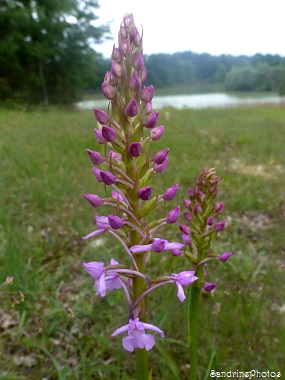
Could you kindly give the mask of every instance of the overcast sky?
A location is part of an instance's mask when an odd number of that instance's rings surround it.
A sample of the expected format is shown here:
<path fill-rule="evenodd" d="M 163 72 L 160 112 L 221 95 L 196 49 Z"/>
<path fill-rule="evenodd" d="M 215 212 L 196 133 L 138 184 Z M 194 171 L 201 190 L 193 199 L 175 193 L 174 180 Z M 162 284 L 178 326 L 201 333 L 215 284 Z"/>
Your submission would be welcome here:
<path fill-rule="evenodd" d="M 117 43 L 117 35 L 124 13 L 133 13 L 138 30 L 143 26 L 144 42 L 144 54 L 165 53 L 173 53 L 179 51 L 190 51 L 200 53 L 206 52 L 215 55 L 225 54 L 240 55 L 253 55 L 257 53 L 268 54 L 279 54 L 285 57 L 285 0 L 165 0 L 99 0 L 100 8 L 96 13 L 100 18 L 97 23 L 102 24 L 111 22 L 111 29 L 114 39 L 99 45 L 95 45 L 95 49 L 107 58 L 111 55 L 113 43 Z"/>

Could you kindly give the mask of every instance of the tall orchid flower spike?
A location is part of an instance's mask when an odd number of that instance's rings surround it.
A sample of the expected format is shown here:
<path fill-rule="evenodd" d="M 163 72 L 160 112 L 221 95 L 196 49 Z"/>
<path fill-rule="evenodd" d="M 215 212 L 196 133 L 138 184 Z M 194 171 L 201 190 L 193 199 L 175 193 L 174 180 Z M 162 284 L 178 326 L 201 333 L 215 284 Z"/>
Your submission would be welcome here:
<path fill-rule="evenodd" d="M 145 323 L 140 321 L 138 317 L 134 320 L 130 319 L 129 324 L 121 327 L 113 332 L 111 336 L 112 338 L 124 332 L 128 332 L 127 336 L 123 338 L 122 343 L 123 347 L 129 352 L 133 352 L 134 348 L 142 349 L 144 348 L 148 351 L 154 347 L 155 341 L 154 337 L 150 334 L 145 334 L 145 329 L 154 331 L 158 333 L 163 337 L 165 336 L 163 331 L 157 327 L 151 324 Z"/>

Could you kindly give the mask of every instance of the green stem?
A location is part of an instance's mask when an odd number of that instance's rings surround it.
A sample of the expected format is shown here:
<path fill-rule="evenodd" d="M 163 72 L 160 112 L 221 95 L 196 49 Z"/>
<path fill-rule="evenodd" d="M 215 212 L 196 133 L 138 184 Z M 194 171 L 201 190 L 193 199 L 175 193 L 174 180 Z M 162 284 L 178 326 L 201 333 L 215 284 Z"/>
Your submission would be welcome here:
<path fill-rule="evenodd" d="M 198 342 L 198 324 L 199 320 L 200 298 L 201 290 L 199 286 L 199 282 L 194 282 L 189 289 L 188 294 L 188 301 L 186 307 L 187 307 L 186 312 L 187 318 L 188 338 L 190 346 L 190 380 L 197 380 L 197 364 Z M 203 275 L 203 264 L 197 268 L 196 272 L 196 276 L 200 279 Z"/>

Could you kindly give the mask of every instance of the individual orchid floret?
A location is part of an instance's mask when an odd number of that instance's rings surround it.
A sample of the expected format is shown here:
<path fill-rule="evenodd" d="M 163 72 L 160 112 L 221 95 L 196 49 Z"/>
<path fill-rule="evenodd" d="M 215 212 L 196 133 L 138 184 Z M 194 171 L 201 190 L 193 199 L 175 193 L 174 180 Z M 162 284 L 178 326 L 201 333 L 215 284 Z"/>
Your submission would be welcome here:
<path fill-rule="evenodd" d="M 138 54 L 135 58 L 133 62 L 133 67 L 138 71 L 139 71 L 143 68 L 144 64 L 143 54 L 142 56 L 142 54 Z"/>
<path fill-rule="evenodd" d="M 150 129 L 155 127 L 156 125 L 156 124 L 158 117 L 159 112 L 157 111 L 153 113 L 148 116 L 146 120 L 145 125 L 146 128 L 150 128 Z"/>
<path fill-rule="evenodd" d="M 218 256 L 218 258 L 221 262 L 225 262 L 229 259 L 232 254 L 232 252 L 226 252 Z"/>
<path fill-rule="evenodd" d="M 214 224 L 214 217 L 213 216 L 209 216 L 207 219 L 206 223 L 209 227 L 210 226 Z"/>
<path fill-rule="evenodd" d="M 198 203 L 196 204 L 195 204 L 194 208 L 193 212 L 194 210 L 194 214 L 198 214 L 202 213 L 202 208 L 200 204 Z"/>
<path fill-rule="evenodd" d="M 108 220 L 110 227 L 114 229 L 115 230 L 119 229 L 123 226 L 124 222 L 123 221 L 120 217 L 112 215 L 108 215 Z"/>
<path fill-rule="evenodd" d="M 182 253 L 180 249 L 174 249 L 172 251 L 171 249 L 171 253 L 174 254 L 172 255 L 176 257 L 181 256 Z"/>
<path fill-rule="evenodd" d="M 153 162 L 156 164 L 160 164 L 164 163 L 165 160 L 169 152 L 169 148 L 166 148 L 162 150 L 157 153 L 153 159 Z"/>
<path fill-rule="evenodd" d="M 146 186 L 146 187 L 139 189 L 138 194 L 139 198 L 145 201 L 147 201 L 150 197 L 152 193 L 152 188 L 150 186 Z"/>
<path fill-rule="evenodd" d="M 205 291 L 210 292 L 211 292 L 216 288 L 216 284 L 214 283 L 210 283 L 206 282 L 204 285 L 204 287 L 203 287 Z"/>
<path fill-rule="evenodd" d="M 160 125 L 162 126 L 158 126 L 152 129 L 150 133 L 150 136 L 152 140 L 157 141 L 160 139 L 164 132 L 164 126 Z"/>
<path fill-rule="evenodd" d="M 107 171 L 102 171 L 101 169 L 100 173 L 102 180 L 106 185 L 111 185 L 115 183 L 116 182 L 116 178 L 111 172 Z"/>
<path fill-rule="evenodd" d="M 154 164 L 154 170 L 155 172 L 159 172 L 160 173 L 164 171 L 168 163 L 168 158 L 167 156 L 161 164 Z"/>
<path fill-rule="evenodd" d="M 96 208 L 100 206 L 104 203 L 104 200 L 97 195 L 93 194 L 83 194 L 83 195 L 89 202 L 94 208 Z"/>
<path fill-rule="evenodd" d="M 146 116 L 151 114 L 152 112 L 152 101 L 150 102 L 145 104 L 143 108 L 143 111 Z M 157 140 L 159 139 L 158 137 Z M 155 140 L 154 138 L 153 140 Z"/>
<path fill-rule="evenodd" d="M 192 201 L 187 199 L 184 199 L 183 202 L 184 206 L 189 209 L 191 209 L 192 203 Z"/>
<path fill-rule="evenodd" d="M 104 161 L 104 160 L 100 153 L 92 150 L 87 149 L 87 152 L 92 162 L 96 165 L 102 164 Z"/>
<path fill-rule="evenodd" d="M 105 230 L 110 227 L 110 226 L 109 222 L 108 217 L 104 216 L 95 216 L 96 225 L 97 225 L 99 229 L 103 229 Z"/>
<path fill-rule="evenodd" d="M 113 190 L 112 193 L 112 198 L 113 198 L 120 201 L 120 202 L 124 202 L 124 199 L 122 195 L 115 190 Z"/>
<path fill-rule="evenodd" d="M 132 117 L 134 117 L 138 115 L 138 111 L 139 111 L 137 100 L 134 98 L 132 99 L 131 99 L 127 106 L 125 111 L 127 116 Z"/>
<path fill-rule="evenodd" d="M 166 190 L 163 195 L 163 199 L 169 201 L 169 200 L 173 200 L 175 196 L 179 185 L 177 184 L 174 185 Z"/>
<path fill-rule="evenodd" d="M 106 294 L 107 289 L 111 291 L 115 289 L 120 289 L 123 285 L 118 274 L 113 270 L 108 271 L 109 276 L 106 276 L 106 272 L 104 268 L 104 264 L 101 262 L 91 262 L 82 264 L 85 269 L 95 281 L 94 287 L 96 288 L 96 295 L 100 294 L 103 298 Z M 110 264 L 114 265 L 118 264 L 117 260 L 111 259 Z"/>
<path fill-rule="evenodd" d="M 129 152 L 132 157 L 137 157 L 141 155 L 142 151 L 142 147 L 140 143 L 138 142 L 134 142 L 130 144 L 129 148 Z"/>
<path fill-rule="evenodd" d="M 150 334 L 146 334 L 144 330 L 151 330 L 158 333 L 163 337 L 165 336 L 163 331 L 157 327 L 151 324 L 146 323 L 139 321 L 139 317 L 133 320 L 131 318 L 128 325 L 123 326 L 112 333 L 111 338 L 112 338 L 122 333 L 128 332 L 127 336 L 123 338 L 122 343 L 123 347 L 129 352 L 133 352 L 135 348 L 144 349 L 144 348 L 148 351 L 154 347 L 155 341 L 154 337 Z"/>
<path fill-rule="evenodd" d="M 93 167 L 93 172 L 98 182 L 103 182 L 103 180 L 101 176 L 101 170 L 95 167 Z"/>
<path fill-rule="evenodd" d="M 138 72 L 134 72 L 131 78 L 129 86 L 130 86 L 131 90 L 137 93 L 141 90 L 142 84 L 140 79 L 137 73 Z"/>
<path fill-rule="evenodd" d="M 122 68 L 121 66 L 117 61 L 113 60 L 111 66 L 111 71 L 112 75 L 116 78 L 121 78 L 122 76 Z"/>
<path fill-rule="evenodd" d="M 182 236 L 182 240 L 185 245 L 190 245 L 191 243 L 191 239 L 189 234 L 187 234 L 183 233 Z"/>
<path fill-rule="evenodd" d="M 214 227 L 214 229 L 218 232 L 220 232 L 224 230 L 226 225 L 226 220 L 222 220 L 222 221 L 216 223 Z"/>
<path fill-rule="evenodd" d="M 172 274 L 171 277 L 174 278 L 176 284 L 178 289 L 178 291 L 177 295 L 180 301 L 182 302 L 184 301 L 186 297 L 184 293 L 183 286 L 186 286 L 192 283 L 198 279 L 197 275 L 196 277 L 195 275 L 195 271 L 183 271 L 177 274 Z"/>
<path fill-rule="evenodd" d="M 102 129 L 102 135 L 104 139 L 108 142 L 112 142 L 116 140 L 116 131 L 112 128 L 107 126 L 103 126 Z"/>
<path fill-rule="evenodd" d="M 110 149 L 108 156 L 110 159 L 116 161 L 114 162 L 118 162 L 122 159 L 121 158 L 115 151 L 111 150 Z"/>
<path fill-rule="evenodd" d="M 180 224 L 179 222 L 179 227 L 182 233 L 188 235 L 190 235 L 191 231 L 190 227 L 188 225 Z"/>
<path fill-rule="evenodd" d="M 163 239 L 159 239 L 155 238 L 151 244 L 143 245 L 135 245 L 130 248 L 131 253 L 137 253 L 146 252 L 152 250 L 156 252 L 161 252 L 166 250 L 170 250 L 171 251 L 175 249 L 179 249 L 180 250 L 184 245 L 184 244 L 176 242 L 169 243 L 167 240 Z"/>
<path fill-rule="evenodd" d="M 115 99 L 116 95 L 117 95 L 117 91 L 115 87 L 114 87 L 108 83 L 107 82 L 103 82 L 102 86 L 102 90 L 103 94 L 106 98 L 106 99 L 111 100 Z"/>
<path fill-rule="evenodd" d="M 172 224 L 176 222 L 179 216 L 180 210 L 180 206 L 178 206 L 172 210 L 167 214 L 166 221 L 167 223 Z"/>
<path fill-rule="evenodd" d="M 105 139 L 102 134 L 102 131 L 95 128 L 94 127 L 95 136 L 97 140 L 98 143 L 101 144 L 106 144 L 107 141 Z"/>
<path fill-rule="evenodd" d="M 106 124 L 109 120 L 108 114 L 104 111 L 96 108 L 95 107 L 93 111 L 96 119 L 101 125 Z"/>
<path fill-rule="evenodd" d="M 148 86 L 144 88 L 143 89 L 141 93 L 141 100 L 146 103 L 150 103 L 148 102 L 152 101 L 154 94 L 154 87 L 150 85 L 151 86 Z"/>
<path fill-rule="evenodd" d="M 183 215 L 184 215 L 184 217 L 185 221 L 186 221 L 190 222 L 192 219 L 192 214 L 190 212 L 186 211 L 185 211 Z"/>
<path fill-rule="evenodd" d="M 224 209 L 225 205 L 224 207 L 224 202 L 216 202 L 214 205 L 214 211 L 218 214 L 219 214 L 223 213 Z"/>

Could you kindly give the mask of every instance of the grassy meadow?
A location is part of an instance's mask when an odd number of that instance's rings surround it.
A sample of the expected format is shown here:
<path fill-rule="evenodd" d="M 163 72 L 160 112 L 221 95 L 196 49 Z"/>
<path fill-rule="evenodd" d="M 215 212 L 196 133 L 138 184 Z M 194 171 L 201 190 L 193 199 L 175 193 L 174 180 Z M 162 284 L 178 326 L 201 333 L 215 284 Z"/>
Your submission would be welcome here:
<path fill-rule="evenodd" d="M 107 379 L 135 379 L 135 357 L 122 349 L 120 336 L 112 340 L 108 337 L 117 328 L 126 324 L 126 303 L 122 291 L 113 292 L 103 299 L 94 296 L 93 281 L 82 268 L 82 262 L 114 258 L 120 260 L 122 249 L 114 239 L 104 235 L 83 242 L 80 237 L 94 230 L 93 216 L 109 212 L 104 206 L 96 210 L 82 197 L 83 193 L 104 194 L 104 189 L 95 179 L 86 149 L 99 149 L 93 133 L 95 122 L 93 112 L 55 109 L 29 111 L 0 110 L 1 199 L 0 228 L 0 287 L 1 303 L 0 326 L 0 380 Z M 285 377 L 285 246 L 284 229 L 285 207 L 285 112 L 281 105 L 239 108 L 186 110 L 164 109 L 160 111 L 159 124 L 165 125 L 165 135 L 151 146 L 154 152 L 169 146 L 169 165 L 165 172 L 157 176 L 161 191 L 176 183 L 180 184 L 175 200 L 167 205 L 169 210 L 180 204 L 187 195 L 187 190 L 204 166 L 217 167 L 217 173 L 222 177 L 218 200 L 226 202 L 224 216 L 228 220 L 227 229 L 215 240 L 214 249 L 220 253 L 233 250 L 233 255 L 227 263 L 213 262 L 208 264 L 209 280 L 218 284 L 215 292 L 202 298 L 201 313 L 199 363 L 199 380 L 210 379 L 209 372 L 212 368 L 218 371 L 240 370 L 281 371 Z M 186 335 L 184 305 L 178 301 L 174 287 L 166 286 L 150 295 L 150 321 L 165 331 L 166 339 L 156 336 L 156 344 L 149 356 L 153 371 L 153 379 L 188 379 L 188 347 Z M 187 264 L 185 257 L 173 258 L 167 253 L 153 255 L 148 269 L 151 278 L 162 271 L 168 273 L 182 271 Z M 177 225 L 160 230 L 159 236 L 169 239 L 181 239 Z M 25 300 L 12 307 L 10 297 L 15 295 L 19 301 L 18 290 L 24 294 Z M 14 284 L 3 285 L 7 276 L 14 276 Z"/>

